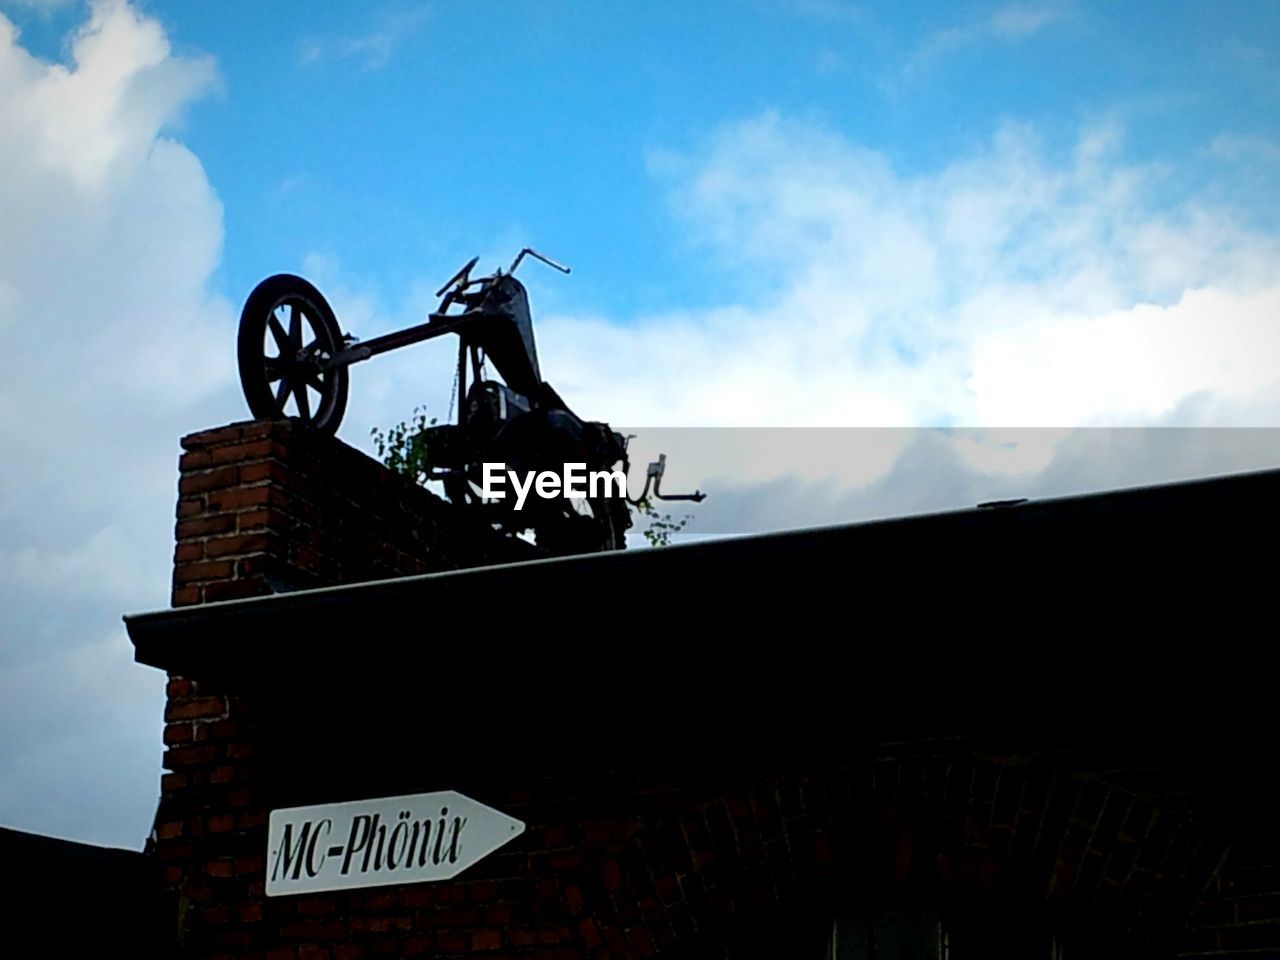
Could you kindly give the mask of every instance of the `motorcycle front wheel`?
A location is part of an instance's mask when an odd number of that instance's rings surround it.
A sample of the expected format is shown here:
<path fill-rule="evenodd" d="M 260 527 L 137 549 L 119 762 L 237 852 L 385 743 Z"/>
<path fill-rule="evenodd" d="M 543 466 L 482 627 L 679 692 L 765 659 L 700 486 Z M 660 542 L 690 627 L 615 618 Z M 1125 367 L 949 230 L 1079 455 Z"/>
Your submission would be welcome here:
<path fill-rule="evenodd" d="M 330 435 L 336 431 L 344 415 L 348 392 L 348 368 L 327 364 L 342 348 L 343 342 L 336 318 L 325 298 L 304 278 L 282 273 L 264 280 L 253 289 L 241 314 L 237 344 L 239 373 L 244 396 L 255 419 L 294 418 Z"/>

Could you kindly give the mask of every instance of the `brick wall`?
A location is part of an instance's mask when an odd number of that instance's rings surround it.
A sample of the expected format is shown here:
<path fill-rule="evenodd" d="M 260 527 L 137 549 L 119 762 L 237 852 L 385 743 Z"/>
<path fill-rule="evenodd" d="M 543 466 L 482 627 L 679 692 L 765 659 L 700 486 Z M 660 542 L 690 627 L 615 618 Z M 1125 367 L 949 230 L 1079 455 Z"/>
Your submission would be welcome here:
<path fill-rule="evenodd" d="M 304 698 L 227 694 L 208 684 L 173 678 L 168 689 L 165 768 L 156 832 L 164 883 L 182 905 L 174 930 L 188 957 L 356 958 L 406 956 L 620 960 L 656 956 L 717 956 L 740 928 L 798 904 L 828 905 L 908 899 L 955 905 L 976 897 L 1087 945 L 1068 957 L 1216 957 L 1222 960 L 1280 956 L 1280 860 L 1255 825 L 1208 817 L 1153 771 L 1141 753 L 1127 753 L 1128 768 L 1085 764 L 1081 754 L 1013 755 L 959 738 L 880 746 L 824 757 L 689 755 L 674 744 L 661 757 L 576 754 L 565 730 L 541 731 L 537 714 L 506 715 L 490 706 L 461 753 L 389 770 L 390 758 L 422 756 L 422 722 L 342 712 L 342 697 L 323 697 L 323 723 Z M 264 897 L 267 813 L 276 806 L 435 790 L 457 789 L 528 823 L 526 834 L 450 882 L 273 898 Z M 517 753 L 493 753 L 490 744 L 522 731 L 519 719 L 552 743 L 523 761 Z M 344 757 L 376 742 L 379 764 L 344 763 Z M 1142 790 L 1122 784 L 1137 767 L 1147 770 Z M 415 688 L 413 677 L 387 687 L 398 698 Z"/>
<path fill-rule="evenodd" d="M 357 582 L 537 557 L 532 545 L 496 536 L 450 508 L 448 503 L 338 440 L 285 421 L 245 422 L 192 434 L 182 439 L 172 601 L 175 607 L 254 596 L 285 590 Z"/>
<path fill-rule="evenodd" d="M 1180 956 L 1187 958 L 1218 958 L 1222 960 L 1241 960 L 1260 957 L 1280 957 L 1280 845 L 1274 838 L 1264 839 L 1255 837 L 1236 845 L 1192 916 Z"/>
<path fill-rule="evenodd" d="M 290 590 L 395 577 L 533 558 L 542 555 L 525 543 L 498 536 L 452 509 L 446 502 L 338 440 L 285 420 L 238 423 L 189 435 L 182 439 L 172 591 L 174 607 L 265 595 Z M 212 947 L 236 953 L 251 943 L 282 943 L 324 912 L 317 905 L 268 904 L 261 896 L 266 814 L 257 792 L 257 723 L 249 703 L 193 679 L 170 676 L 163 738 L 166 747 L 155 843 L 166 889 L 177 895 L 180 908 L 171 933 L 187 954 L 204 956 Z M 269 937 L 261 936 L 268 920 L 280 922 Z"/>
<path fill-rule="evenodd" d="M 795 905 L 912 899 L 955 905 L 976 894 L 1088 946 L 1072 956 L 1131 958 L 1211 955 L 1236 958 L 1274 955 L 1276 927 L 1268 924 L 1274 868 L 1222 866 L 1232 841 L 1180 809 L 1040 761 L 996 759 L 946 741 L 924 754 L 887 746 L 859 758 L 811 765 L 770 756 L 719 762 L 695 757 L 574 759 L 487 769 L 464 763 L 400 780 L 394 791 L 456 788 L 528 823 L 525 835 L 452 881 L 267 899 L 264 894 L 266 819 L 292 774 L 278 749 L 311 729 L 294 705 L 262 705 L 177 678 L 170 683 L 165 740 L 169 745 L 156 838 L 165 882 L 182 902 L 178 933 L 186 956 L 288 958 L 437 957 L 624 960 L 663 956 L 719 956 L 736 929 Z M 411 731 L 382 729 L 353 720 L 353 745 L 375 735 L 413 745 Z M 347 798 L 369 792 L 346 787 Z"/>

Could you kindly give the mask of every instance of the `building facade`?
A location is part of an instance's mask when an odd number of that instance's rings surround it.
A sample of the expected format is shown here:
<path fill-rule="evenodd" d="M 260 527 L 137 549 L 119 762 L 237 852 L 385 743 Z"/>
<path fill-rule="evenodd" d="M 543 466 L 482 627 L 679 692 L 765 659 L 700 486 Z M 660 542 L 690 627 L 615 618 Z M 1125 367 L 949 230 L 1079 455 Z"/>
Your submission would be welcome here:
<path fill-rule="evenodd" d="M 437 500 L 337 441 L 281 423 L 245 423 L 186 438 L 179 492 L 173 609 L 126 618 L 139 662 L 167 672 L 166 753 L 153 851 L 174 909 L 168 923 L 174 952 L 189 957 L 349 958 L 410 956 L 619 960 L 664 956 L 801 960 L 1280 956 L 1280 847 L 1274 829 L 1273 679 L 1266 665 L 1277 588 L 1267 546 L 1278 525 L 1280 472 L 882 522 L 605 555 L 548 559 L 459 523 Z M 438 794 L 450 790 L 522 823 L 522 832 L 448 879 L 402 881 L 391 866 L 369 886 L 267 895 L 283 849 L 271 832 L 272 811 Z"/>

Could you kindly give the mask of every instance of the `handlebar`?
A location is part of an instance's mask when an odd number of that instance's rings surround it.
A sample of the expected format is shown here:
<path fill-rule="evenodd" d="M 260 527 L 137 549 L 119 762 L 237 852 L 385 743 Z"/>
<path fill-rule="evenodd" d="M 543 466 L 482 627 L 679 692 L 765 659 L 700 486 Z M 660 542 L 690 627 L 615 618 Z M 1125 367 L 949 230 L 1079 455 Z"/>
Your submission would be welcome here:
<path fill-rule="evenodd" d="M 494 280 L 503 275 L 501 268 L 492 276 L 474 280 L 470 280 L 470 273 L 480 259 L 477 255 L 469 261 L 435 293 L 435 297 L 442 297 L 451 290 L 456 296 L 468 287 L 486 280 Z M 507 275 L 513 274 L 525 256 L 530 256 L 565 274 L 571 273 L 571 268 L 557 262 L 529 247 L 525 247 L 518 254 L 507 271 Z"/>
<path fill-rule="evenodd" d="M 479 256 L 475 256 L 469 261 L 435 293 L 435 297 L 441 297 L 452 287 L 456 285 L 460 287 L 466 287 L 470 272 L 479 261 Z"/>
<path fill-rule="evenodd" d="M 517 255 L 508 271 L 508 274 L 513 274 L 519 265 L 522 259 L 527 255 L 531 256 L 559 271 L 567 275 L 571 272 L 571 268 L 554 261 L 530 247 L 525 247 Z"/>

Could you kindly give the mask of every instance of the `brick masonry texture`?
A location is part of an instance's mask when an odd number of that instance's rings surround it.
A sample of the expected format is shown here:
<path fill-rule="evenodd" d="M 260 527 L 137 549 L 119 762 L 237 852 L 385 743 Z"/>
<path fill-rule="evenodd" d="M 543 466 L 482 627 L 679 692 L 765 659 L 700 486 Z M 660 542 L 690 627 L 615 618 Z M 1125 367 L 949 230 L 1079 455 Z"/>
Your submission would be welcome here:
<path fill-rule="evenodd" d="M 1183 804 L 1047 765 L 1042 757 L 1009 759 L 947 743 L 883 746 L 859 760 L 800 767 L 763 759 L 716 764 L 696 761 L 510 775 L 461 772 L 447 783 L 528 822 L 527 834 L 453 881 L 268 899 L 263 895 L 270 764 L 263 761 L 260 712 L 246 699 L 223 696 L 179 677 L 169 683 L 164 790 L 155 835 L 165 883 L 182 904 L 178 922 L 185 955 L 261 957 L 521 956 L 554 960 L 705 954 L 740 922 L 790 902 L 816 902 L 840 889 L 900 891 L 938 900 L 973 891 L 989 894 L 1064 931 L 1094 929 L 1122 947 L 1115 956 L 1252 957 L 1277 955 L 1280 868 L 1261 844 L 1240 842 L 1203 824 Z M 306 736 L 305 722 L 289 735 Z"/>
<path fill-rule="evenodd" d="M 439 498 L 340 441 L 285 421 L 244 422 L 193 434 L 182 439 L 175 545 L 172 600 L 174 607 L 262 595 L 287 590 L 357 582 L 526 559 L 536 555 L 530 545 L 497 536 L 474 525 Z"/>

